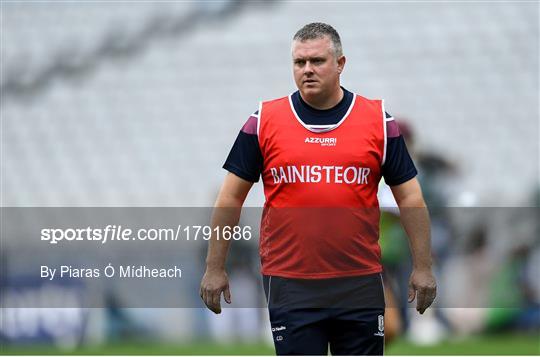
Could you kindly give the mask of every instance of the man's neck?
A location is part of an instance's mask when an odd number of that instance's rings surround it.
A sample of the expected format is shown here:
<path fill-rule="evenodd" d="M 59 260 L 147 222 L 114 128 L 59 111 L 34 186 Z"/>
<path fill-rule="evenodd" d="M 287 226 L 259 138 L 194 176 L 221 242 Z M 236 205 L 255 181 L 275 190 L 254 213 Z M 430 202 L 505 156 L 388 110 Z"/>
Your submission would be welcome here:
<path fill-rule="evenodd" d="M 323 110 L 330 109 L 334 107 L 342 100 L 344 96 L 344 92 L 342 88 L 338 86 L 338 90 L 334 91 L 333 95 L 329 97 L 320 98 L 314 97 L 305 98 L 300 91 L 300 95 L 303 101 L 311 107 L 319 110 Z"/>

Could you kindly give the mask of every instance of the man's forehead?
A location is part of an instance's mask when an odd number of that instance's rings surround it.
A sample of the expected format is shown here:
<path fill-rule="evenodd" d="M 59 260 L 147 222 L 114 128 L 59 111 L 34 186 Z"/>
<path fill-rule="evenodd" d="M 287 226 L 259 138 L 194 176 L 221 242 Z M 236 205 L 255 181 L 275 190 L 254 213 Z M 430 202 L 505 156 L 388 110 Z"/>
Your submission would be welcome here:
<path fill-rule="evenodd" d="M 310 39 L 302 41 L 298 40 L 294 40 L 292 46 L 292 54 L 294 58 L 314 57 L 318 57 L 325 56 L 332 53 L 331 52 L 333 49 L 333 45 L 329 37 L 325 36 L 325 37 L 313 39 Z"/>

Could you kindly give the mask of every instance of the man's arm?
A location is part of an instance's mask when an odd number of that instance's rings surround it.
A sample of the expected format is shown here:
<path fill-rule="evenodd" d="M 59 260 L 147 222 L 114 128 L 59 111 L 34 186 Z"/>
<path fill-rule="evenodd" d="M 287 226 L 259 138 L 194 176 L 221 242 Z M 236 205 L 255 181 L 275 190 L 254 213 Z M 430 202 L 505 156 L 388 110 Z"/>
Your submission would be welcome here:
<path fill-rule="evenodd" d="M 221 313 L 221 294 L 223 293 L 225 301 L 230 304 L 231 300 L 228 277 L 225 268 L 225 264 L 231 240 L 217 239 L 214 228 L 216 227 L 220 230 L 227 226 L 232 227 L 236 226 L 239 220 L 242 206 L 247 195 L 253 184 L 229 172 L 226 177 L 217 197 L 212 217 L 212 235 L 210 239 L 206 261 L 206 271 L 202 279 L 200 289 L 200 295 L 208 308 L 212 311 L 217 314 Z"/>
<path fill-rule="evenodd" d="M 392 191 L 400 210 L 400 219 L 409 239 L 413 262 L 413 269 L 409 283 L 409 289 L 408 298 L 411 303 L 417 296 L 417 305 L 416 309 L 422 314 L 432 303 L 436 295 L 436 282 L 432 271 L 430 224 L 429 214 L 423 198 L 420 186 L 417 179 L 414 178 L 404 183 L 391 187 Z"/>

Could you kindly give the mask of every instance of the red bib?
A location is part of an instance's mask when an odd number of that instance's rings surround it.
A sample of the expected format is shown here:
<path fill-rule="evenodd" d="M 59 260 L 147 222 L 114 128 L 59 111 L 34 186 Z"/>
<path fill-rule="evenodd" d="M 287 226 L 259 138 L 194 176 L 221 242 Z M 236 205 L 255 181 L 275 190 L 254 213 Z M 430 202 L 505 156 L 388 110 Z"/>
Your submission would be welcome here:
<path fill-rule="evenodd" d="M 258 135 L 260 148 L 264 161 L 262 175 L 266 200 L 261 225 L 260 250 L 263 274 L 295 278 L 324 278 L 362 275 L 381 272 L 379 242 L 379 210 L 377 196 L 378 185 L 381 177 L 381 167 L 384 162 L 386 141 L 383 103 L 379 100 L 369 100 L 355 94 L 350 108 L 342 120 L 330 128 L 304 125 L 295 112 L 290 97 L 286 97 L 262 103 L 259 112 Z"/>

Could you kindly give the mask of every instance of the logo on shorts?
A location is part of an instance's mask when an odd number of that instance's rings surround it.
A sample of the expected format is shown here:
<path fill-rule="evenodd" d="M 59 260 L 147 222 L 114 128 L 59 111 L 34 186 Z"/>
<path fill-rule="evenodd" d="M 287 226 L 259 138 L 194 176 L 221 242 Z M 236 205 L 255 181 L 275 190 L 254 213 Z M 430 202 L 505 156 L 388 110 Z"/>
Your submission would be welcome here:
<path fill-rule="evenodd" d="M 286 327 L 282 325 L 281 326 L 273 327 L 271 329 L 272 333 L 286 330 Z M 275 335 L 275 340 L 278 341 L 282 341 L 284 339 L 282 335 L 277 335 L 276 337 Z"/>
<path fill-rule="evenodd" d="M 373 335 L 377 336 L 384 336 L 384 316 L 382 315 L 378 315 L 378 332 Z"/>

